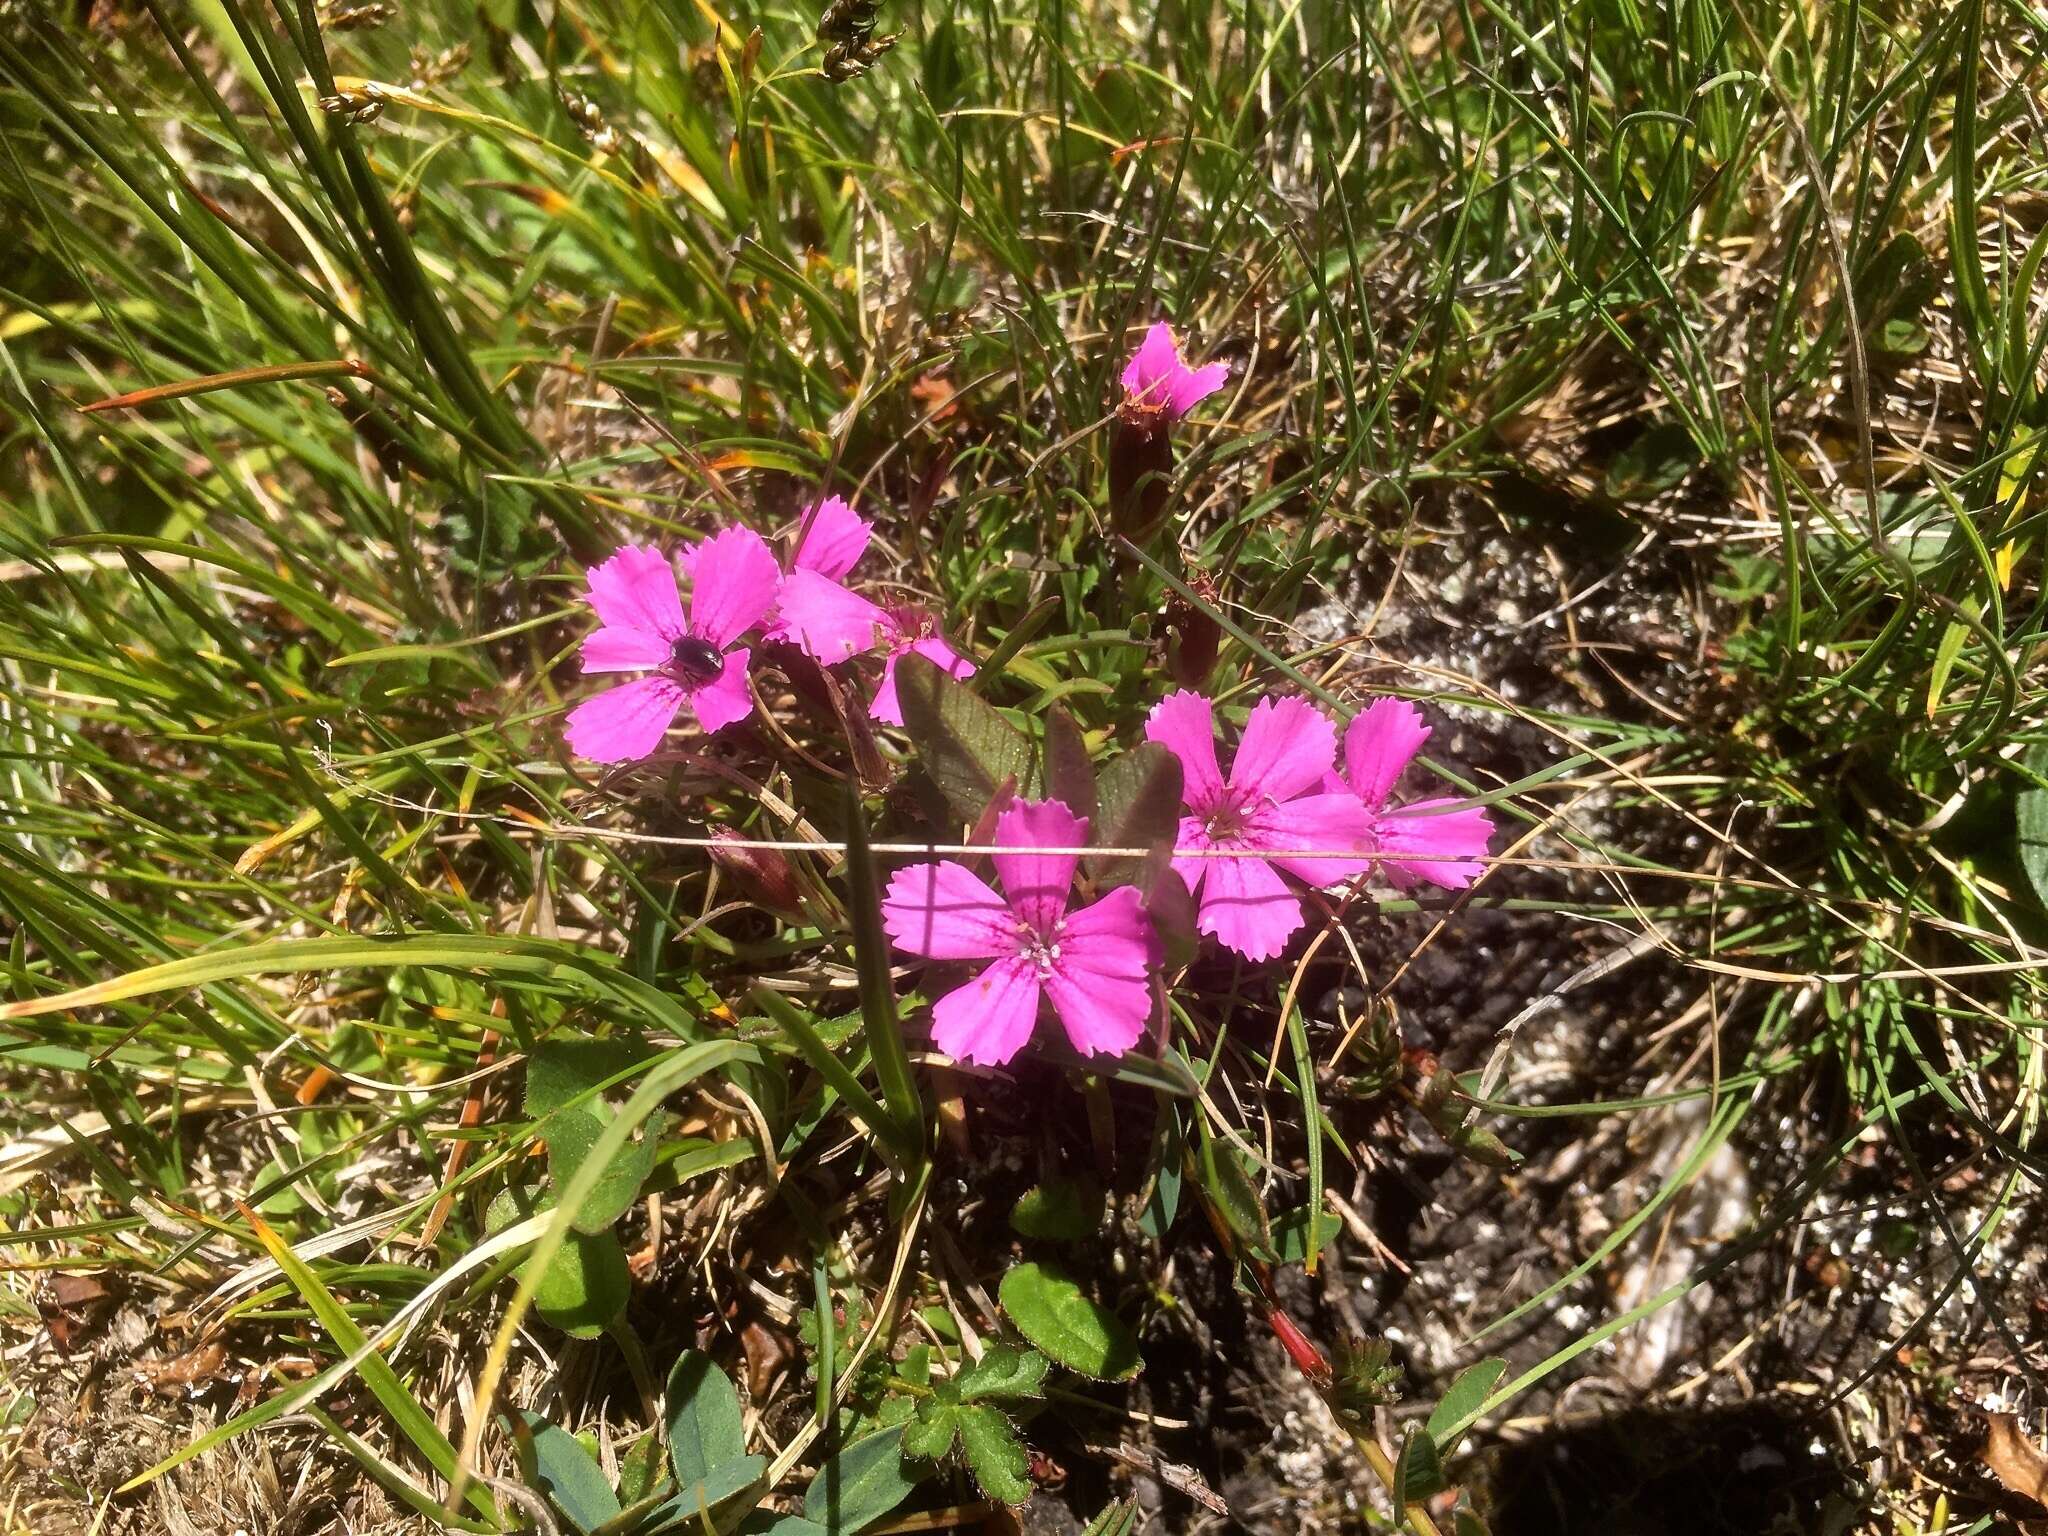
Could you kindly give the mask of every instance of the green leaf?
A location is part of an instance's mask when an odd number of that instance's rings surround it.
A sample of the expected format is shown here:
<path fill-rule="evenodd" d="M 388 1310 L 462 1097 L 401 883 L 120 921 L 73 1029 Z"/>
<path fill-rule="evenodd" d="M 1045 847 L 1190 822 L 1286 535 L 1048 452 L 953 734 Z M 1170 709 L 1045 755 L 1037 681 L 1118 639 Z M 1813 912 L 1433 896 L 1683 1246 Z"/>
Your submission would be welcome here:
<path fill-rule="evenodd" d="M 648 1433 L 639 1438 L 620 1459 L 618 1494 L 623 1504 L 629 1505 L 648 1499 L 666 1479 L 666 1472 L 662 1464 L 662 1447 L 658 1436 Z"/>
<path fill-rule="evenodd" d="M 1701 463 L 1700 453 L 1689 430 L 1679 422 L 1652 423 L 1615 457 L 1608 467 L 1605 479 L 1606 494 L 1615 501 L 1646 500 L 1680 485 Z"/>
<path fill-rule="evenodd" d="M 1136 1499 L 1127 1499 L 1106 1507 L 1082 1531 L 1081 1536 L 1129 1536 L 1136 1522 L 1138 1509 Z"/>
<path fill-rule="evenodd" d="M 1231 1230 L 1254 1255 L 1271 1260 L 1274 1254 L 1270 1225 L 1261 1199 L 1234 1146 L 1210 1130 L 1206 1117 L 1197 1117 L 1201 1140 L 1198 1172 L 1201 1182 Z"/>
<path fill-rule="evenodd" d="M 1095 772 L 1082 734 L 1065 709 L 1055 705 L 1045 715 L 1042 779 L 1046 796 L 1062 802 L 1078 817 L 1094 820 L 1097 815 L 1097 792 Z"/>
<path fill-rule="evenodd" d="M 683 1490 L 658 1508 L 641 1529 L 637 1536 L 661 1536 L 668 1532 L 695 1532 L 703 1529 L 704 1516 L 719 1505 L 756 1486 L 766 1475 L 768 1464 L 764 1456 L 751 1455 L 722 1463 L 703 1479 L 686 1484 Z"/>
<path fill-rule="evenodd" d="M 879 902 L 880 893 L 868 836 L 866 817 L 858 788 L 850 781 L 845 790 L 847 907 L 853 924 L 855 958 L 864 1031 L 884 1102 L 905 1144 L 922 1150 L 926 1143 L 924 1107 L 915 1082 L 903 1034 L 891 972 L 891 948 L 884 929 Z"/>
<path fill-rule="evenodd" d="M 705 1480 L 716 1470 L 747 1455 L 741 1402 L 734 1384 L 707 1354 L 686 1349 L 670 1370 L 665 1393 L 670 1462 L 677 1480 L 685 1488 Z"/>
<path fill-rule="evenodd" d="M 1392 1359 L 1391 1345 L 1383 1338 L 1351 1337 L 1340 1342 L 1335 1351 L 1330 1400 L 1339 1417 L 1354 1425 L 1363 1424 L 1374 1409 L 1399 1401 L 1404 1373 Z"/>
<path fill-rule="evenodd" d="M 816 1024 L 779 994 L 765 986 L 756 986 L 749 996 L 750 1003 L 781 1028 L 798 1051 L 855 1115 L 896 1153 L 898 1160 L 906 1165 L 921 1159 L 924 1151 L 866 1089 L 822 1037 Z"/>
<path fill-rule="evenodd" d="M 573 1223 L 576 1230 L 589 1235 L 606 1231 L 633 1206 L 657 1161 L 660 1135 L 669 1122 L 666 1115 L 658 1112 L 647 1121 L 636 1140 L 630 1142 L 605 1167 L 589 1199 L 578 1206 Z M 542 1123 L 540 1134 L 548 1149 L 550 1176 L 557 1188 L 565 1187 L 575 1176 L 612 1119 L 612 1111 L 593 1101 L 590 1105 L 558 1110 Z"/>
<path fill-rule="evenodd" d="M 631 1075 L 634 1068 L 655 1054 L 652 1048 L 638 1042 L 615 1039 L 550 1040 L 537 1046 L 526 1064 L 525 1113 L 538 1121 L 575 1102 Z"/>
<path fill-rule="evenodd" d="M 1109 760 L 1098 780 L 1098 813 L 1091 826 L 1091 842 L 1100 848 L 1150 848 L 1173 845 L 1182 812 L 1183 775 L 1179 760 L 1162 744 L 1146 741 Z M 1088 861 L 1088 874 L 1104 889 L 1135 881 L 1142 867 L 1139 861 L 1128 858 L 1095 858 Z"/>
<path fill-rule="evenodd" d="M 998 1344 L 987 1347 L 982 1359 L 966 1368 L 954 1380 L 960 1402 L 968 1404 L 984 1398 L 1039 1398 L 1049 1363 L 1045 1356 L 1034 1351 Z"/>
<path fill-rule="evenodd" d="M 577 1338 L 597 1337 L 623 1311 L 630 1294 L 630 1278 L 622 1249 L 611 1233 L 583 1234 L 571 1230 L 550 1261 L 535 1290 L 535 1306 L 545 1322 Z M 486 1231 L 498 1232 L 518 1221 L 553 1209 L 557 1201 L 554 1190 L 518 1184 L 500 1192 L 485 1211 Z M 533 1266 L 531 1257 L 521 1268 L 523 1274 Z"/>
<path fill-rule="evenodd" d="M 985 1495 L 1009 1504 L 1020 1504 L 1030 1495 L 1029 1455 L 1006 1416 L 987 1404 L 965 1404 L 936 1396 L 919 1403 L 916 1419 L 903 1430 L 902 1448 L 909 1455 L 941 1462 L 957 1441 L 968 1466 Z"/>
<path fill-rule="evenodd" d="M 1192 963 L 1202 946 L 1198 925 L 1198 905 L 1181 876 L 1172 866 L 1169 848 L 1162 846 L 1141 867 L 1140 875 L 1144 888 L 1143 908 L 1162 945 L 1162 967 L 1167 974 Z"/>
<path fill-rule="evenodd" d="M 1430 1415 L 1425 1430 L 1443 1456 L 1451 1455 L 1462 1432 L 1476 1416 L 1507 1368 L 1507 1361 L 1497 1357 L 1488 1357 L 1469 1367 L 1458 1375 Z"/>
<path fill-rule="evenodd" d="M 361 1380 L 416 1451 L 445 1477 L 455 1476 L 456 1452 L 437 1424 L 381 1353 L 364 1353 L 359 1369 Z M 257 1238 L 342 1353 L 352 1357 L 365 1349 L 366 1337 L 356 1320 L 290 1245 L 260 1217 L 244 1212 Z M 495 1515 L 494 1504 L 486 1490 L 472 1487 L 469 1502 L 488 1519 Z"/>
<path fill-rule="evenodd" d="M 954 1416 L 959 1406 L 957 1402 L 949 1402 L 935 1397 L 919 1402 L 915 1419 L 901 1430 L 901 1447 L 904 1454 L 934 1461 L 942 1461 L 949 1452 L 956 1438 L 956 1420 Z"/>
<path fill-rule="evenodd" d="M 596 1338 L 621 1316 L 630 1297 L 631 1283 L 625 1255 L 616 1237 L 610 1233 L 588 1234 L 570 1231 L 549 1264 L 534 1293 L 534 1307 L 544 1321 L 574 1338 Z"/>
<path fill-rule="evenodd" d="M 1184 1139 L 1178 1113 L 1170 1100 L 1160 1100 L 1152 1161 L 1156 1169 L 1152 1188 L 1138 1220 L 1139 1228 L 1146 1236 L 1163 1239 L 1177 1217 L 1183 1183 Z"/>
<path fill-rule="evenodd" d="M 1483 1166 L 1504 1169 L 1515 1167 L 1521 1160 L 1521 1155 L 1510 1148 L 1492 1131 L 1475 1124 L 1458 1126 L 1447 1138 L 1449 1145 L 1462 1155 Z"/>
<path fill-rule="evenodd" d="M 619 1513 L 591 1532 L 588 1536 L 649 1536 L 649 1529 L 655 1518 L 674 1498 L 667 1488 L 668 1480 L 664 1469 L 661 1476 L 662 1490 L 624 1503 Z"/>
<path fill-rule="evenodd" d="M 740 1528 L 746 1536 L 834 1536 L 828 1529 L 804 1517 L 792 1515 L 784 1515 L 779 1517 L 769 1516 L 764 1520 L 750 1521 Z"/>
<path fill-rule="evenodd" d="M 621 1513 L 621 1505 L 596 1459 L 575 1437 L 531 1413 L 521 1414 L 531 1434 L 534 1482 L 576 1529 L 587 1534 Z"/>
<path fill-rule="evenodd" d="M 1392 1499 L 1395 1509 L 1426 1499 L 1445 1487 L 1445 1479 L 1438 1451 L 1431 1435 L 1415 1429 L 1409 1433 L 1396 1460 L 1392 1485 Z"/>
<path fill-rule="evenodd" d="M 2048 907 L 2048 788 L 2029 786 L 2016 796 L 2018 856 L 2039 901 Z M 2031 747 L 2023 759 L 2024 766 L 2039 779 L 2048 780 L 2048 740 Z"/>
<path fill-rule="evenodd" d="M 1948 681 L 1972 631 L 1969 626 L 1959 621 L 1952 621 L 1943 632 L 1930 667 L 1925 702 L 1925 711 L 1929 719 L 1935 719 L 1947 689 Z M 1966 599 L 1963 606 L 1973 611 L 1976 605 L 1974 599 Z"/>
<path fill-rule="evenodd" d="M 1859 320 L 1878 351 L 1907 356 L 1924 349 L 1928 334 L 1918 322 L 1921 314 L 1941 291 L 1942 279 L 1920 240 L 1911 233 L 1899 233 L 1867 260 L 1854 285 Z"/>
<path fill-rule="evenodd" d="M 959 1438 L 969 1467 L 983 1492 L 993 1499 L 1012 1505 L 1022 1504 L 1031 1495 L 1030 1456 L 1008 1419 L 1000 1411 L 981 1405 L 955 1408 Z"/>
<path fill-rule="evenodd" d="M 853 1536 L 893 1512 L 914 1491 L 915 1481 L 903 1472 L 903 1429 L 896 1428 L 863 1437 L 828 1460 L 819 1470 L 805 1494 L 804 1515 L 832 1536 Z"/>
<path fill-rule="evenodd" d="M 1128 1380 L 1136 1375 L 1143 1364 L 1135 1336 L 1115 1314 L 1085 1295 L 1076 1282 L 1057 1270 L 1031 1262 L 1016 1266 L 1006 1273 L 999 1288 L 1001 1305 L 1021 1333 L 1054 1361 L 1081 1375 L 1104 1380 Z"/>
<path fill-rule="evenodd" d="M 1291 1208 L 1273 1220 L 1271 1229 L 1275 1257 L 1282 1263 L 1295 1264 L 1305 1263 L 1309 1252 L 1309 1206 Z M 1325 1249 L 1342 1230 L 1342 1220 L 1325 1210 L 1315 1214 L 1316 1248 Z"/>
<path fill-rule="evenodd" d="M 904 720 L 919 760 L 947 802 L 957 821 L 967 824 L 977 822 L 1005 783 L 1020 789 L 1027 783 L 1031 765 L 1031 744 L 994 709 L 928 659 L 910 651 L 897 662 L 896 679 Z"/>
<path fill-rule="evenodd" d="M 1103 1208 L 1102 1191 L 1090 1181 L 1058 1179 L 1034 1187 L 1019 1199 L 1010 1217 L 1011 1228 L 1024 1237 L 1052 1241 L 1078 1242 L 1093 1233 L 1101 1224 Z"/>

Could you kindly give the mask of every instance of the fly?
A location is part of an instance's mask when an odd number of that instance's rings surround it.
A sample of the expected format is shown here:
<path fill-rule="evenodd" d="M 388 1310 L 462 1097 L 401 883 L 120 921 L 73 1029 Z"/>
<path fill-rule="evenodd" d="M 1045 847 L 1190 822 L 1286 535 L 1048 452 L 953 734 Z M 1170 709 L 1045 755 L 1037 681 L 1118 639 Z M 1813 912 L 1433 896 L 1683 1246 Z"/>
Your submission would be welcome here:
<path fill-rule="evenodd" d="M 722 653 L 711 641 L 695 635 L 686 635 L 677 639 L 673 644 L 668 670 L 676 679 L 694 687 L 703 687 L 717 680 L 724 671 Z"/>

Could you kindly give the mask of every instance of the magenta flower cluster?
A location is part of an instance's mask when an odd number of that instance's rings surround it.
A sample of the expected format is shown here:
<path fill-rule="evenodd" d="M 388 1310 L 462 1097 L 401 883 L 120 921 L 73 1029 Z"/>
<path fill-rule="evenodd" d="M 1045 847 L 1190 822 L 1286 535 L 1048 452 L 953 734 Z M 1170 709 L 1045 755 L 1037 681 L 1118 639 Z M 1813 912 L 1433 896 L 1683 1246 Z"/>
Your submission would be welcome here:
<path fill-rule="evenodd" d="M 872 525 L 836 495 L 815 505 L 800 519 L 791 567 L 785 572 L 762 536 L 742 526 L 729 526 L 671 559 L 652 547 L 628 545 L 589 571 L 589 601 L 600 621 L 581 649 L 585 673 L 636 671 L 644 675 L 589 698 L 569 714 L 566 736 L 573 751 L 601 763 L 642 759 L 657 749 L 678 712 L 688 703 L 704 733 L 714 733 L 747 718 L 753 705 L 746 675 L 751 651 L 737 642 L 750 631 L 794 645 L 823 665 L 836 665 L 879 649 L 884 661 L 869 713 L 888 724 L 903 724 L 893 677 L 898 659 L 909 650 L 924 655 L 956 678 L 971 675 L 975 668 L 938 633 L 929 615 L 909 605 L 876 603 L 847 586 L 847 578 L 871 541 Z M 690 585 L 687 610 L 680 591 L 679 572 Z"/>
<path fill-rule="evenodd" d="M 1249 961 L 1277 957 L 1306 920 L 1298 887 L 1341 887 L 1378 866 L 1401 889 L 1423 881 L 1461 890 L 1480 874 L 1492 825 L 1484 810 L 1440 798 L 1394 806 L 1390 792 L 1431 734 L 1414 704 L 1382 698 L 1354 717 L 1344 734 L 1344 774 L 1336 773 L 1337 729 L 1331 718 L 1302 698 L 1263 698 L 1251 711 L 1226 775 L 1218 764 L 1212 701 L 1180 690 L 1164 698 L 1147 719 L 1147 737 L 1172 751 L 1183 769 L 1183 810 L 1172 868 L 1197 899 L 1197 929 Z M 1088 822 L 1057 802 L 1019 802 L 997 817 L 993 860 L 1004 896 L 956 860 L 916 864 L 896 872 L 882 903 L 885 927 L 897 949 L 933 960 L 990 962 L 934 1004 L 934 1042 L 949 1055 L 988 1066 L 1007 1062 L 1028 1039 L 1041 999 L 1048 1000 L 1075 1048 L 1084 1054 L 1127 1051 L 1141 1036 L 1153 1012 L 1149 978 L 1159 944 L 1135 886 L 1125 886 L 1074 912 L 1066 908 Z"/>
<path fill-rule="evenodd" d="M 1355 716 L 1344 731 L 1341 773 L 1336 722 L 1303 698 L 1267 697 L 1253 705 L 1226 773 L 1218 762 L 1213 701 L 1186 689 L 1168 694 L 1150 713 L 1145 733 L 1180 761 L 1184 802 L 1172 867 L 1196 901 L 1196 929 L 1248 961 L 1276 958 L 1306 921 L 1300 890 L 1340 888 L 1378 868 L 1403 890 L 1423 881 L 1458 890 L 1479 876 L 1492 827 L 1485 811 L 1439 797 L 1396 806 L 1391 793 L 1431 733 L 1414 704 L 1383 697 Z M 707 734 L 744 720 L 751 711 L 746 634 L 793 645 L 826 667 L 879 651 L 883 660 L 870 714 L 901 726 L 894 671 L 901 656 L 915 650 L 958 679 L 975 671 L 918 609 L 874 601 L 847 583 L 872 538 L 871 524 L 834 496 L 810 508 L 799 522 L 787 570 L 758 533 L 732 525 L 673 557 L 631 544 L 589 572 L 589 600 L 601 624 L 583 643 L 584 671 L 641 674 L 582 703 L 570 715 L 566 734 L 573 750 L 598 762 L 630 761 L 652 754 L 685 704 Z M 1151 1020 L 1162 949 L 1138 887 L 1126 884 L 1076 909 L 1070 901 L 1090 822 L 1059 802 L 1015 800 L 997 816 L 990 853 L 1000 892 L 960 861 L 922 862 L 895 872 L 882 903 L 885 929 L 896 949 L 937 962 L 977 962 L 973 975 L 933 1004 L 933 1041 L 943 1053 L 969 1062 L 1000 1066 L 1022 1050 L 1047 1003 L 1077 1050 L 1088 1055 L 1130 1050 Z M 1162 433 L 1228 379 L 1223 363 L 1190 369 L 1169 326 L 1153 325 L 1124 370 L 1118 418 L 1135 432 Z"/>

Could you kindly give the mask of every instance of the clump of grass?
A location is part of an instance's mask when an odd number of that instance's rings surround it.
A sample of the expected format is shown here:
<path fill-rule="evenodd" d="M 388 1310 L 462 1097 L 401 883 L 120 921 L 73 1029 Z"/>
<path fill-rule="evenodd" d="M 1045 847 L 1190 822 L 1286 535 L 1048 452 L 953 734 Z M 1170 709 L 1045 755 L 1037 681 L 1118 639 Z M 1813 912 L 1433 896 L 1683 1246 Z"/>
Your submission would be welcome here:
<path fill-rule="evenodd" d="M 754 1317 L 788 1357 L 705 1336 L 722 1372 L 753 1377 L 725 1528 L 883 1432 L 949 1455 L 899 1463 L 963 1496 L 1017 1492 L 1007 1440 L 957 1396 L 1015 1316 L 1009 1259 L 1058 1270 L 1056 1238 L 972 1222 L 999 1187 L 1000 1091 L 930 1063 L 871 926 L 868 827 L 916 829 L 916 740 L 851 741 L 791 674 L 762 676 L 767 722 L 740 747 L 685 740 L 648 770 L 598 775 L 560 750 L 556 715 L 577 694 L 577 569 L 626 537 L 668 542 L 735 519 L 769 530 L 828 490 L 882 511 L 890 574 L 982 660 L 978 694 L 1036 739 L 1059 708 L 1096 759 L 1129 742 L 1196 626 L 1216 627 L 1215 687 L 1424 692 L 1484 733 L 1541 743 L 1535 764 L 1469 782 L 1517 832 L 1474 895 L 1347 905 L 1280 973 L 1205 970 L 1177 994 L 1167 1052 L 1102 1073 L 1066 1060 L 1029 1083 L 1078 1134 L 1045 1187 L 1101 1178 L 1082 1308 L 1102 1337 L 1052 1381 L 1062 1413 L 1120 1413 L 1103 1348 L 1174 1328 L 1167 1241 L 1210 1250 L 1371 1460 L 1411 1530 L 1455 1521 L 1433 1462 L 1471 1427 L 1581 1371 L 1610 1337 L 1758 1256 L 1796 1260 L 1805 1221 L 1851 1244 L 1855 1160 L 1880 1159 L 1920 1304 L 1819 1389 L 1843 1400 L 1901 1351 L 1947 1340 L 1958 1295 L 2017 1284 L 2012 1224 L 2038 1178 L 2041 848 L 2014 837 L 2015 804 L 2048 791 L 2038 666 L 2039 162 L 2024 134 L 2039 28 L 1981 0 L 1938 15 L 1631 7 L 886 7 L 896 46 L 848 82 L 824 78 L 817 14 L 610 4 L 144 4 L 20 13 L 0 38 L 0 208 L 17 243 L 0 285 L 0 800 L 14 1314 L 27 1323 L 46 1275 L 105 1275 L 179 1300 L 254 1383 L 193 1454 L 310 1414 L 339 1455 L 417 1520 L 495 1530 L 533 1519 L 535 1436 L 518 1411 L 583 1429 L 620 1507 L 716 1471 L 676 1462 L 675 1314 Z M 1494 1180 L 1539 1125 L 1706 1107 L 1676 1171 L 1596 1242 L 1472 1323 L 1480 1352 L 1647 1246 L 1721 1146 L 1794 1141 L 1783 1181 L 1673 1285 L 1477 1374 L 1415 1382 L 1428 1433 L 1386 1431 L 1386 1355 L 1307 1336 L 1273 1270 L 1318 1261 L 1338 1164 L 1406 1157 L 1343 1087 Z M 1594 1102 L 1549 1102 L 1507 1036 L 1429 1072 L 1355 945 L 1423 912 L 1427 948 L 1492 908 L 1623 964 L 1662 952 L 1686 986 Z M 1375 642 L 1363 608 L 1412 602 L 1414 574 L 1494 525 L 1559 572 L 1539 697 Z M 1165 315 L 1232 367 L 1232 386 L 1181 435 L 1154 547 L 1111 541 L 1113 376 L 1136 326 Z M 1663 562 L 1698 593 L 1676 645 L 1594 619 L 1602 588 Z M 786 845 L 793 904 L 778 906 L 697 845 L 713 825 Z M 2032 1392 L 2025 1341 L 1988 1305 L 1991 1334 Z M 1028 1392 L 986 1410 L 1038 1444 Z M 1317 1010 L 1346 984 L 1374 1006 L 1333 1020 Z M 1305 614 L 1336 609 L 1337 638 L 1306 639 Z"/>

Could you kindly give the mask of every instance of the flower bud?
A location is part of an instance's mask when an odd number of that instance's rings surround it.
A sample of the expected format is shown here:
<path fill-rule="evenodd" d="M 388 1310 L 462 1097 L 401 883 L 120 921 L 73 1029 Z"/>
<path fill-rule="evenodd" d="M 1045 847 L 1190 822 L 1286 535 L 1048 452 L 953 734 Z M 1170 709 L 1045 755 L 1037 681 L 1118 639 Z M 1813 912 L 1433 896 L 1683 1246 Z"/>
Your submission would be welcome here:
<path fill-rule="evenodd" d="M 748 840 L 732 827 L 718 826 L 710 829 L 714 841 L 709 850 L 712 861 L 754 904 L 784 917 L 800 915 L 801 903 L 794 867 L 781 849 L 745 846 Z"/>

